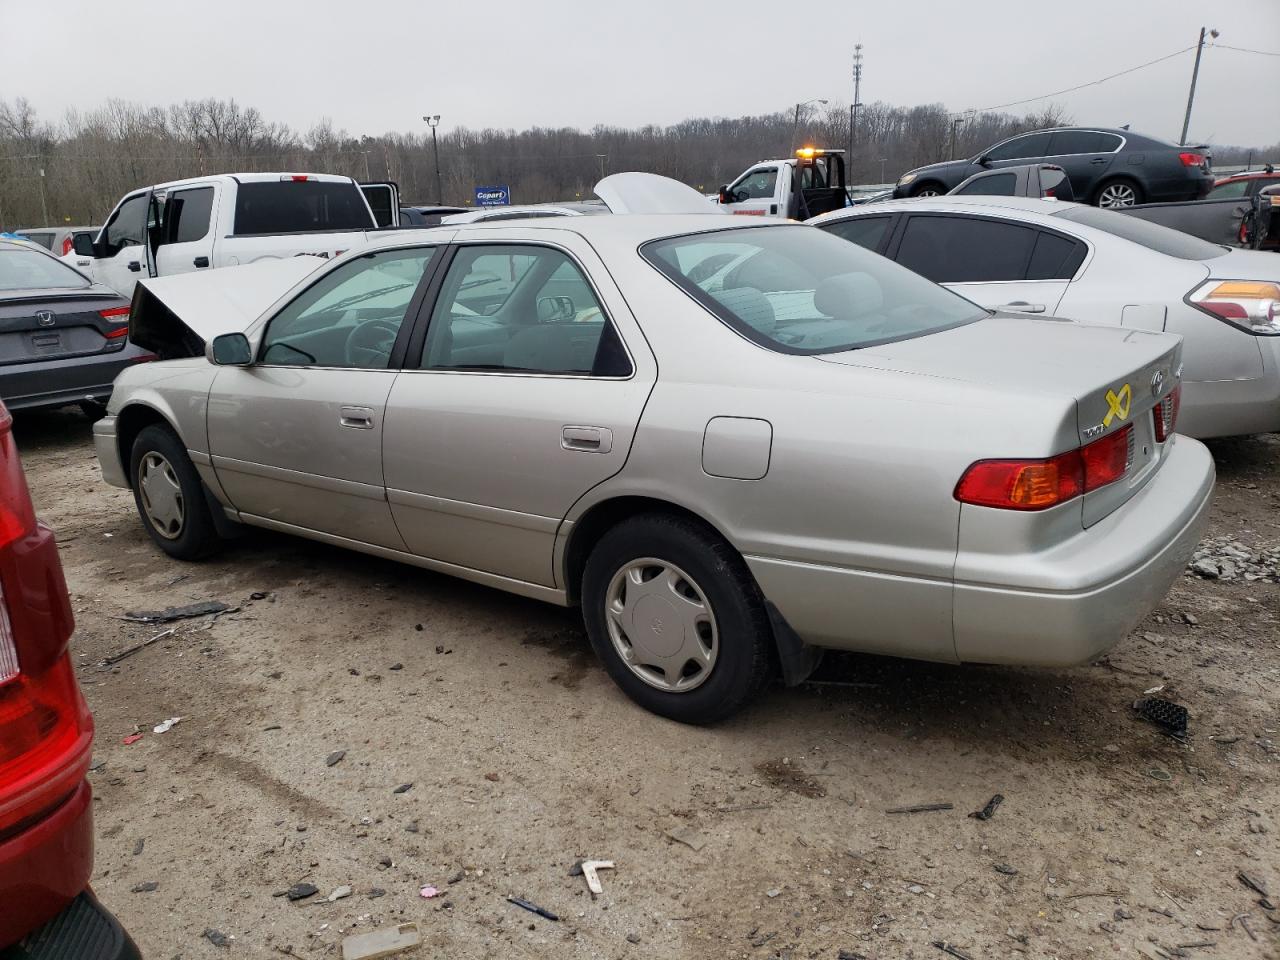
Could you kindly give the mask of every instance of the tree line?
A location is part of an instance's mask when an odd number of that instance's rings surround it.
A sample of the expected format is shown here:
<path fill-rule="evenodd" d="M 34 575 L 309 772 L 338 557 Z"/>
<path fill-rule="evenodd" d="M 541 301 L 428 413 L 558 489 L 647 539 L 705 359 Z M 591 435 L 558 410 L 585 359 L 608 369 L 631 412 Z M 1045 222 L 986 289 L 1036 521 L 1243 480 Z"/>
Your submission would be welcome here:
<path fill-rule="evenodd" d="M 509 184 L 514 203 L 531 203 L 591 197 L 594 183 L 609 173 L 638 170 L 669 176 L 709 193 L 759 159 L 788 155 L 798 143 L 850 149 L 850 108 L 836 104 L 822 109 L 792 110 L 732 118 L 692 118 L 667 126 L 568 128 L 532 127 L 522 130 L 452 128 L 438 137 L 439 193 L 437 197 L 436 158 L 429 129 L 356 136 L 323 120 L 304 132 L 267 119 L 255 108 L 215 97 L 161 107 L 112 99 L 93 110 L 70 110 L 56 122 L 41 118 L 26 99 L 0 100 L 0 229 L 62 223 L 99 224 L 126 191 L 149 184 L 221 172 L 306 171 L 399 182 L 404 202 L 468 204 L 477 185 Z M 924 163 L 970 155 L 1003 138 L 1026 130 L 1072 122 L 1059 106 L 1019 116 L 1005 113 L 951 114 L 941 103 L 906 107 L 877 102 L 859 108 L 849 162 L 851 183 L 880 183 Z M 1243 163 L 1248 148 L 1215 148 L 1215 164 Z M 1280 155 L 1279 145 L 1254 151 L 1258 157 Z"/>

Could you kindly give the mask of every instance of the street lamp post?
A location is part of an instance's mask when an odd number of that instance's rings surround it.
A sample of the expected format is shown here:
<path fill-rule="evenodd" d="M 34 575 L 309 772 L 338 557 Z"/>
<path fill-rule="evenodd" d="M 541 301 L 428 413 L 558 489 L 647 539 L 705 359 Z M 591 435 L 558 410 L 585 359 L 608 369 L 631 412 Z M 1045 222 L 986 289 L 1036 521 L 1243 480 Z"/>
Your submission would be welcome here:
<path fill-rule="evenodd" d="M 958 127 L 964 123 L 965 119 L 961 117 L 956 117 L 952 119 L 951 126 L 950 151 L 950 159 L 955 160 L 956 139 Z"/>
<path fill-rule="evenodd" d="M 881 176 L 880 179 L 880 183 L 884 184 L 885 180 L 885 164 L 888 158 L 879 158 Z"/>
<path fill-rule="evenodd" d="M 1185 116 L 1179 145 L 1186 145 L 1187 137 L 1203 47 L 1205 43 L 1206 30 L 1203 26 L 1200 30 Z M 1210 29 L 1208 33 L 1213 40 L 1221 35 L 1217 29 Z"/>
<path fill-rule="evenodd" d="M 436 197 L 437 205 L 442 205 L 442 184 L 440 171 L 437 136 L 436 129 L 440 120 L 440 115 L 429 115 L 422 118 L 430 126 L 432 135 L 436 185 L 437 186 Z"/>
<path fill-rule="evenodd" d="M 819 103 L 826 105 L 829 100 L 822 98 L 813 98 L 796 104 L 791 145 L 791 152 L 794 152 L 801 109 L 806 106 L 813 103 Z"/>

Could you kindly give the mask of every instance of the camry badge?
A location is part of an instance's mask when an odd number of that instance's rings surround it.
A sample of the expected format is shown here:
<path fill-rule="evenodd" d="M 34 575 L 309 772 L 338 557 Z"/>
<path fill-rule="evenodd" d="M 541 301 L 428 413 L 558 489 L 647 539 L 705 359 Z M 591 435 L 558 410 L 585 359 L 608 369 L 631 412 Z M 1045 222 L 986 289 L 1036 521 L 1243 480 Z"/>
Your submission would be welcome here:
<path fill-rule="evenodd" d="M 53 326 L 55 322 L 55 315 L 52 311 L 46 310 L 39 310 L 35 314 L 38 324 L 43 327 Z"/>

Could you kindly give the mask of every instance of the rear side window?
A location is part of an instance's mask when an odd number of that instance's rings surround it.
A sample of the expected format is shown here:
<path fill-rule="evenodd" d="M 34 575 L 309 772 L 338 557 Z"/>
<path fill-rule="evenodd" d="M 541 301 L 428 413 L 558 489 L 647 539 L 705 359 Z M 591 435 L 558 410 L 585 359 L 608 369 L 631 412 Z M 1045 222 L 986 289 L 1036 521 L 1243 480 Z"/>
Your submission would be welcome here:
<path fill-rule="evenodd" d="M 1010 223 L 955 216 L 916 216 L 909 218 L 896 258 L 902 265 L 938 283 L 993 282 L 1023 279 L 1036 237 L 1036 230 Z"/>
<path fill-rule="evenodd" d="M 237 195 L 234 232 L 237 236 L 325 231 L 373 229 L 374 225 L 362 192 L 353 182 L 293 181 L 285 180 L 240 183 Z"/>
<path fill-rule="evenodd" d="M 47 249 L 52 249 L 54 234 L 50 232 L 23 232 L 18 235 Z"/>
<path fill-rule="evenodd" d="M 1113 152 L 1121 145 L 1122 139 L 1115 135 L 1098 132 L 1081 130 L 1065 130 L 1053 133 L 1050 148 L 1050 154 L 1055 156 L 1092 153 Z"/>
<path fill-rule="evenodd" d="M 954 195 L 975 195 L 1008 196 L 1014 195 L 1016 188 L 1016 173 L 1002 173 L 988 176 L 981 176 L 958 188 L 954 191 Z"/>
<path fill-rule="evenodd" d="M 201 240 L 209 234 L 211 226 L 211 219 L 214 191 L 213 187 L 203 187 L 194 189 L 175 191 L 169 195 L 166 230 L 170 243 L 181 243 Z"/>
<path fill-rule="evenodd" d="M 890 222 L 889 216 L 867 216 L 865 217 L 851 217 L 820 225 L 820 228 L 836 236 L 873 251 L 878 251 Z"/>
<path fill-rule="evenodd" d="M 1204 261 L 1221 257 L 1228 252 L 1227 248 L 1213 244 L 1187 234 L 1124 214 L 1083 205 L 1072 205 L 1052 215 L 1096 229 L 1135 243 L 1159 253 L 1180 259 Z"/>
<path fill-rule="evenodd" d="M 1041 232 L 1037 238 L 1026 276 L 1027 280 L 1069 280 L 1075 275 L 1086 255 L 1087 249 L 1083 243 L 1051 233 Z"/>

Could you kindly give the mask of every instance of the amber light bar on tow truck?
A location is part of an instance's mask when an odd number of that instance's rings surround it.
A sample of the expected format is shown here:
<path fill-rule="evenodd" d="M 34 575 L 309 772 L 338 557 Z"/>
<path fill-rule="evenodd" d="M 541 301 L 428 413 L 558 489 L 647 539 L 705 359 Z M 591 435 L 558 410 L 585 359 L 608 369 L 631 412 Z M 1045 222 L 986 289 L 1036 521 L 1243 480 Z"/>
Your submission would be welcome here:
<path fill-rule="evenodd" d="M 1134 434 L 1130 423 L 1122 429 L 1079 448 L 1049 458 L 984 460 L 972 464 L 964 473 L 954 491 L 955 498 L 962 503 L 1001 509 L 1032 511 L 1048 509 L 1122 479 L 1132 460 Z"/>

